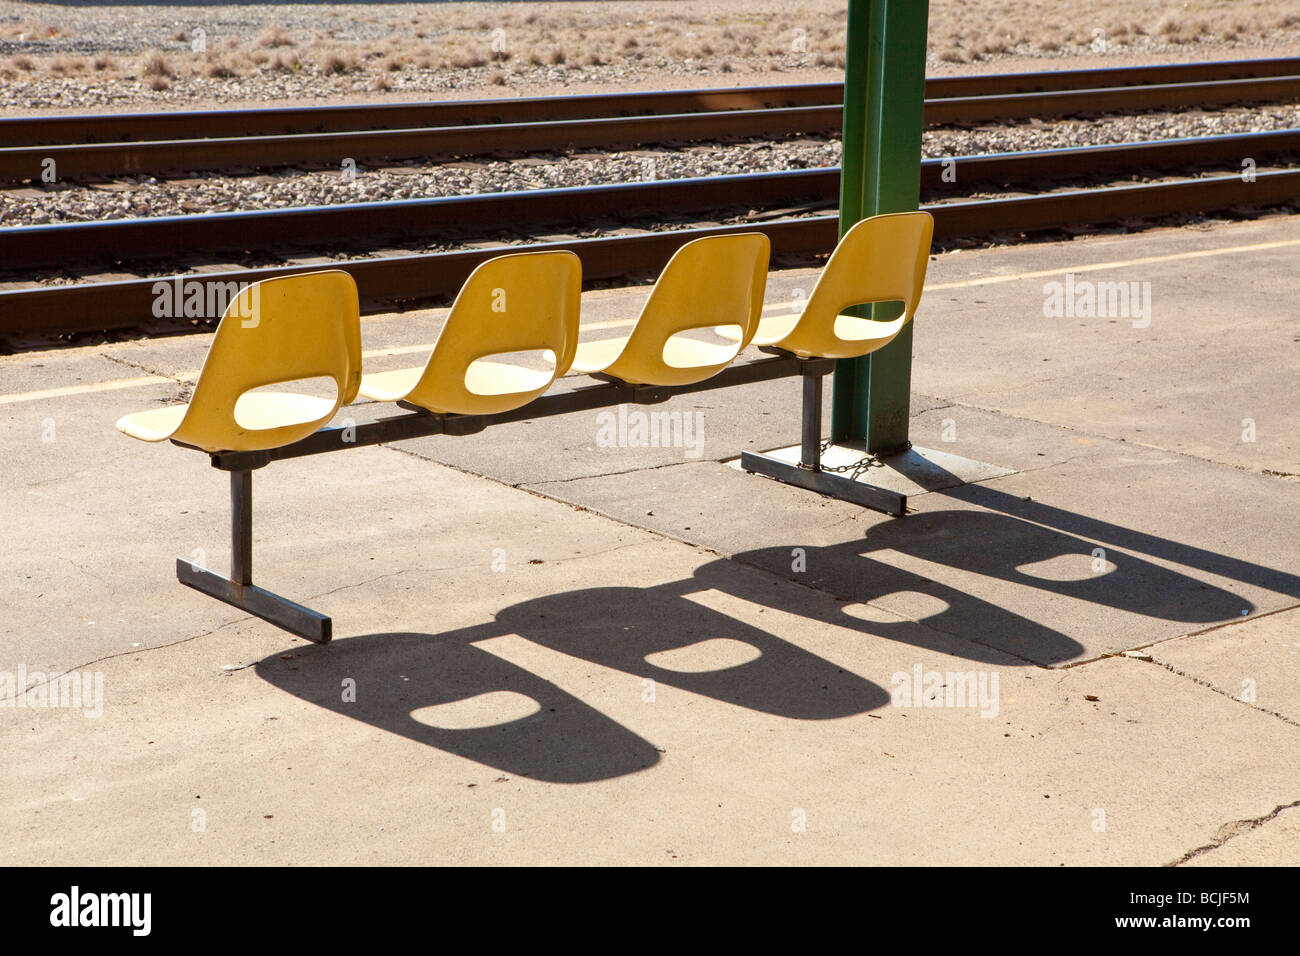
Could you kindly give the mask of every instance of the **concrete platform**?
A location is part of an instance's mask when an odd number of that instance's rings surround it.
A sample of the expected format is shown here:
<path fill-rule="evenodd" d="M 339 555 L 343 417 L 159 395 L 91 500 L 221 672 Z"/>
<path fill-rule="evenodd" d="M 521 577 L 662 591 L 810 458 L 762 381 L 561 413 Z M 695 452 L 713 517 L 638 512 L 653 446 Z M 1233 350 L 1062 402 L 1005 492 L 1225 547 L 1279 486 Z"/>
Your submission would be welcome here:
<path fill-rule="evenodd" d="M 691 440 L 654 448 L 609 441 L 608 421 L 591 412 L 276 464 L 254 475 L 255 579 L 335 617 L 335 643 L 314 647 L 175 583 L 176 555 L 227 567 L 228 489 L 203 455 L 130 441 L 111 427 L 121 414 L 186 398 L 211 336 L 165 338 L 0 357 L 4 613 L 0 617 L 0 861 L 8 863 L 543 863 L 1300 864 L 1300 631 L 1300 362 L 1295 317 L 1300 218 L 1269 217 L 1253 222 L 936 255 L 916 324 L 912 442 L 994 467 L 973 483 L 918 493 L 907 518 L 893 519 L 730 468 L 740 451 L 787 447 L 798 438 L 798 383 L 783 381 L 699 394 L 652 409 L 691 417 Z M 421 363 L 444 315 L 431 310 L 363 321 L 368 371 Z M 1074 283 L 1139 283 L 1146 314 L 1047 316 L 1043 304 L 1068 274 Z M 647 288 L 584 296 L 584 335 L 598 339 L 628 326 Z M 767 297 L 773 309 L 809 290 L 816 270 L 774 272 Z M 363 421 L 389 408 L 361 403 L 340 415 Z"/>

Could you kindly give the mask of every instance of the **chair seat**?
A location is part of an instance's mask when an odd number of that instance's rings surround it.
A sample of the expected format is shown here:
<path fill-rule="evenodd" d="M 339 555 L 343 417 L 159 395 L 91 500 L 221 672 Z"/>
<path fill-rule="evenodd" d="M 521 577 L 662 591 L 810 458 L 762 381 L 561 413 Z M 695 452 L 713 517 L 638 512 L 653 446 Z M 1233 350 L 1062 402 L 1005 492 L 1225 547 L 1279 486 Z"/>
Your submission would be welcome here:
<path fill-rule="evenodd" d="M 279 392 L 249 392 L 240 396 L 236 402 L 234 416 L 236 423 L 240 428 L 252 431 L 264 430 L 308 423 L 331 416 L 336 408 L 335 400 L 297 393 Z"/>
<path fill-rule="evenodd" d="M 393 371 L 367 374 L 363 375 L 358 393 L 368 399 L 384 402 L 394 402 L 403 399 L 418 383 L 424 370 L 421 366 Z"/>
<path fill-rule="evenodd" d="M 535 370 L 512 364 L 479 359 L 469 364 L 465 374 L 465 388 L 476 395 L 493 396 L 530 394 L 547 388 L 553 379 L 552 371 Z M 359 394 L 376 401 L 395 402 L 405 400 L 423 377 L 425 368 L 417 367 L 393 371 L 363 375 Z M 442 413 L 448 409 L 430 408 L 431 411 Z"/>
<path fill-rule="evenodd" d="M 479 359 L 470 364 L 466 372 L 465 385 L 468 390 L 479 395 L 505 395 L 532 392 L 548 387 L 553 379 L 553 370 L 541 371 L 512 364 Z"/>
<path fill-rule="evenodd" d="M 608 367 L 619 357 L 628 341 L 628 336 L 578 344 L 571 370 L 585 374 L 600 372 Z"/>
<path fill-rule="evenodd" d="M 800 317 L 800 313 L 788 313 L 763 316 L 751 341 L 755 345 L 770 345 L 782 339 L 792 331 Z M 716 326 L 713 330 L 717 335 L 730 341 L 741 341 L 741 332 L 736 325 Z"/>
<path fill-rule="evenodd" d="M 663 348 L 663 360 L 666 364 L 675 368 L 695 368 L 727 364 L 736 357 L 737 350 L 734 345 L 715 344 L 702 342 L 679 334 L 668 339 Z M 729 326 L 734 329 L 739 327 Z"/>
<path fill-rule="evenodd" d="M 158 442 L 166 440 L 174 434 L 181 423 L 189 407 L 185 404 L 129 414 L 119 419 L 116 424 L 117 429 L 128 436 L 147 442 Z"/>
<path fill-rule="evenodd" d="M 295 393 L 273 392 L 250 392 L 243 395 L 236 401 L 234 419 L 239 428 L 249 431 L 258 431 L 312 422 L 330 415 L 336 407 L 333 400 Z M 185 404 L 126 415 L 115 424 L 118 430 L 131 437 L 150 442 L 164 441 L 176 434 L 185 418 L 190 406 Z"/>
<path fill-rule="evenodd" d="M 851 342 L 889 341 L 895 337 L 905 324 L 902 318 L 887 321 L 868 319 L 842 314 L 836 317 L 834 324 L 834 334 L 840 339 Z M 778 346 L 794 329 L 800 314 L 793 313 L 763 317 L 751 344 L 758 346 Z M 741 337 L 734 326 L 719 326 L 713 330 L 721 337 L 737 342 Z"/>
<path fill-rule="evenodd" d="M 863 342 L 883 340 L 887 341 L 895 337 L 905 324 L 905 319 L 901 318 L 886 321 L 859 318 L 855 316 L 838 315 L 834 324 L 834 332 L 836 336 L 847 341 Z"/>
<path fill-rule="evenodd" d="M 687 369 L 710 367 L 729 363 L 736 356 L 736 348 L 731 345 L 707 343 L 678 334 L 669 338 L 663 345 L 662 359 L 665 364 L 674 368 Z M 622 337 L 579 344 L 571 369 L 588 375 L 608 371 L 617 376 L 617 364 L 629 339 Z M 735 325 L 721 328 L 736 329 Z"/>

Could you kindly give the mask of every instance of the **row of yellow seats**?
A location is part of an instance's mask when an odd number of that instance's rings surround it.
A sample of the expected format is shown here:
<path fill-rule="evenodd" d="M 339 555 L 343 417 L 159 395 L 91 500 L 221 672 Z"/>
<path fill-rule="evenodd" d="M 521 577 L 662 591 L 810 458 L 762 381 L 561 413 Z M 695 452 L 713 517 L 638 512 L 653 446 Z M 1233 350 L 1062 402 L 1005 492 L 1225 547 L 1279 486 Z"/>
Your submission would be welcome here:
<path fill-rule="evenodd" d="M 377 401 L 409 403 L 440 414 L 494 414 L 521 407 L 545 392 L 555 379 L 572 370 L 638 384 L 673 386 L 699 382 L 721 371 L 750 343 L 808 357 L 853 358 L 884 346 L 910 321 L 921 298 L 933 227 L 929 213 L 915 212 L 872 217 L 857 224 L 839 242 L 800 313 L 761 317 L 771 243 L 763 233 L 747 233 L 694 240 L 679 248 L 663 271 L 627 337 L 578 343 L 581 265 L 570 251 L 508 254 L 483 263 L 465 280 L 425 366 L 362 376 L 358 296 L 352 277 L 339 270 L 262 281 L 244 290 L 223 315 L 189 403 L 125 416 L 116 427 L 131 437 L 154 442 L 170 439 L 211 452 L 261 450 L 289 444 L 316 431 L 359 394 Z M 334 400 L 287 392 L 252 391 L 266 386 L 320 377 L 333 379 L 337 389 Z M 903 315 L 886 323 L 841 314 L 851 305 L 900 300 Z M 528 351 L 544 351 L 554 367 L 543 372 L 491 358 Z M 735 344 L 709 344 L 682 334 L 708 328 Z"/>

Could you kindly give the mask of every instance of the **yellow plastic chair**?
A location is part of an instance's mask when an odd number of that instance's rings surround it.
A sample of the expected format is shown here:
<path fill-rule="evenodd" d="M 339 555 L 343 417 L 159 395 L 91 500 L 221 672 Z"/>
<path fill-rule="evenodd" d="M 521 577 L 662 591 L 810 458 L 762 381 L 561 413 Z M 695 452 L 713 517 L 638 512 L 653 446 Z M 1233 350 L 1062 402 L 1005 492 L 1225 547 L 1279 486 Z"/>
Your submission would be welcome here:
<path fill-rule="evenodd" d="M 751 340 L 756 346 L 778 349 L 804 357 L 844 359 L 867 355 L 886 345 L 911 321 L 922 296 L 933 231 L 932 215 L 919 211 L 873 216 L 854 225 L 838 243 L 801 312 L 763 317 Z M 889 322 L 841 314 L 851 306 L 901 300 L 904 313 Z M 721 336 L 734 339 L 734 331 L 717 329 Z"/>
<path fill-rule="evenodd" d="M 359 309 L 356 285 L 347 272 L 332 270 L 260 281 L 246 287 L 226 307 L 189 403 L 127 415 L 115 424 L 126 435 L 148 442 L 173 441 L 210 452 L 264 450 L 293 443 L 328 423 L 340 406 L 354 400 L 361 378 Z M 254 392 L 260 387 L 315 378 L 332 378 L 337 390 L 333 400 L 294 392 Z"/>
<path fill-rule="evenodd" d="M 922 295 L 933 231 L 933 218 L 926 212 L 878 215 L 855 224 L 839 241 L 801 312 L 763 318 L 751 340 L 762 349 L 791 353 L 804 359 L 848 359 L 868 355 L 892 341 L 913 318 Z M 823 471 L 821 427 L 824 372 L 803 372 L 801 436 L 797 459 L 789 452 L 741 452 L 742 469 L 899 516 L 906 512 L 906 496 L 890 489 L 876 487 L 840 474 Z M 901 301 L 903 314 L 892 320 L 864 319 L 842 313 L 851 306 Z"/>
<path fill-rule="evenodd" d="M 771 242 L 761 232 L 696 239 L 678 249 L 663 270 L 629 336 L 580 344 L 572 364 L 573 371 L 596 374 L 634 384 L 673 386 L 691 384 L 711 377 L 729 364 L 754 335 L 761 312 Z M 718 325 L 729 329 L 735 334 L 736 345 L 707 343 L 681 334 Z"/>
<path fill-rule="evenodd" d="M 487 415 L 522 407 L 544 392 L 555 379 L 569 370 L 577 347 L 581 278 L 581 261 L 572 252 L 512 253 L 479 264 L 462 286 L 425 367 L 365 375 L 359 392 L 367 398 L 387 402 L 401 401 L 441 414 Z M 488 358 L 493 356 L 529 351 L 541 351 L 554 366 L 546 372 Z"/>
<path fill-rule="evenodd" d="M 156 443 L 167 439 L 210 452 L 266 452 L 307 438 L 327 423 L 340 406 L 354 400 L 362 376 L 357 286 L 347 272 L 332 270 L 261 281 L 244 288 L 225 309 L 189 403 L 130 415 L 118 420 L 117 428 L 131 437 Z M 185 558 L 177 558 L 176 574 L 180 582 L 315 642 L 328 642 L 332 635 L 331 618 L 252 584 L 252 470 L 231 470 L 231 563 L 228 577 Z M 285 391 L 252 391 L 265 386 L 316 378 L 332 378 L 336 392 L 332 399 Z"/>

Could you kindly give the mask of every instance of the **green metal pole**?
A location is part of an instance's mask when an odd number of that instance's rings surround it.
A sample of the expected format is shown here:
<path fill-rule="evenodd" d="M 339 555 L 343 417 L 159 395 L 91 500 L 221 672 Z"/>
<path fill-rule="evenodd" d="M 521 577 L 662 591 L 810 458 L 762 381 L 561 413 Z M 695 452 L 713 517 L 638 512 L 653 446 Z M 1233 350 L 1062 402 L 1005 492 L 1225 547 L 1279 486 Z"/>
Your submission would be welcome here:
<path fill-rule="evenodd" d="M 914 210 L 918 206 L 929 0 L 849 0 L 846 50 L 840 219 L 840 236 L 860 220 L 876 214 Z M 868 453 L 887 453 L 907 445 L 913 328 L 909 324 L 889 345 L 866 357 L 838 362 L 834 376 L 831 438 L 865 440 Z M 898 306 L 865 306 L 860 314 L 886 320 L 898 316 Z"/>

